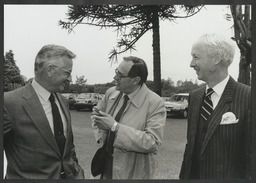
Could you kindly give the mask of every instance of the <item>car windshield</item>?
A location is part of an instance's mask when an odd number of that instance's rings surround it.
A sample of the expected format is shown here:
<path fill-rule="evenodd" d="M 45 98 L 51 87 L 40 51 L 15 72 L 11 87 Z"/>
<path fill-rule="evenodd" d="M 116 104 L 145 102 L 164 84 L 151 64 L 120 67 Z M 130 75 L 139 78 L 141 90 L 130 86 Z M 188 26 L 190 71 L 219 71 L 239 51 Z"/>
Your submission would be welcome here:
<path fill-rule="evenodd" d="M 172 97 L 168 100 L 170 101 L 183 102 L 187 101 L 188 97 L 189 96 L 176 95 L 172 95 L 174 96 L 170 96 Z"/>
<path fill-rule="evenodd" d="M 77 97 L 79 98 L 86 99 L 90 99 L 92 96 L 92 94 L 81 94 Z"/>

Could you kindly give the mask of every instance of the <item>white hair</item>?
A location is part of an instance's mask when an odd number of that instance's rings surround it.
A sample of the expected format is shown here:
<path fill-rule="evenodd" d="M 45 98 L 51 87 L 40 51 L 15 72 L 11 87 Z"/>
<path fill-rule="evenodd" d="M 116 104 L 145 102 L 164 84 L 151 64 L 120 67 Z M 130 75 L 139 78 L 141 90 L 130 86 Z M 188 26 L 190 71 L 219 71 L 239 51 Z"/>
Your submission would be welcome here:
<path fill-rule="evenodd" d="M 216 54 L 218 54 L 223 62 L 228 66 L 233 62 L 233 60 L 235 52 L 235 43 L 230 39 L 228 39 L 222 35 L 214 33 L 210 33 L 212 34 L 206 34 L 200 37 L 198 41 L 198 42 L 203 43 L 204 43 L 207 49 L 210 56 L 216 56 Z"/>

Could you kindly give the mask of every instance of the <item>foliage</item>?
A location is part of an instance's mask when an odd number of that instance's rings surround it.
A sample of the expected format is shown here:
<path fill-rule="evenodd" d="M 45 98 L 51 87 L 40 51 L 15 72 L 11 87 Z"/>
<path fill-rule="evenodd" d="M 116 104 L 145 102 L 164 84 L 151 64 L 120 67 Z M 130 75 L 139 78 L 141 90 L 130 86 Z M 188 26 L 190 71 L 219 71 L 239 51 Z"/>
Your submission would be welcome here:
<path fill-rule="evenodd" d="M 115 86 L 115 82 L 113 80 L 112 82 L 104 84 L 95 84 L 94 87 L 95 93 L 105 94 L 105 93 L 107 90 L 108 89 L 114 86 Z"/>
<path fill-rule="evenodd" d="M 76 75 L 76 80 L 75 84 L 80 85 L 82 86 L 86 84 L 87 80 L 88 79 L 83 78 L 86 76 L 83 75 L 79 77 L 77 76 Z"/>
<path fill-rule="evenodd" d="M 25 85 L 25 77 L 20 75 L 20 71 L 18 67 L 15 62 L 16 62 L 14 59 L 14 55 L 12 50 L 8 50 L 10 51 L 8 53 L 7 51 L 4 57 L 4 91 L 10 91 L 15 89 L 21 86 Z"/>
<path fill-rule="evenodd" d="M 176 87 L 175 85 L 174 87 L 174 83 L 169 77 L 168 80 L 162 80 L 162 96 L 164 97 L 168 97 L 176 93 L 188 93 L 193 90 L 199 88 L 199 84 L 198 86 L 197 81 L 194 83 L 191 81 L 183 81 L 181 80 L 177 81 Z"/>
<path fill-rule="evenodd" d="M 196 83 L 198 82 L 193 83 L 192 81 L 181 81 L 182 85 L 178 86 L 179 85 L 175 86 L 174 83 L 171 78 L 166 79 L 168 80 L 162 79 L 161 84 L 162 88 L 162 96 L 165 97 L 170 97 L 172 94 L 177 93 L 186 93 L 191 91 L 199 87 L 201 87 Z M 109 83 L 103 84 L 86 85 L 70 84 L 70 85 L 68 90 L 64 90 L 63 93 L 94 93 L 92 92 L 103 94 L 111 87 L 115 86 L 115 82 L 114 81 Z M 149 81 L 149 80 L 145 83 L 149 89 L 153 91 L 154 85 L 153 81 Z"/>
<path fill-rule="evenodd" d="M 88 84 L 84 85 L 74 84 L 70 84 L 68 90 L 65 89 L 63 92 L 64 93 L 94 93 L 94 87 L 91 85 L 86 85 Z"/>
<path fill-rule="evenodd" d="M 85 24 L 97 26 L 101 28 L 115 28 L 117 33 L 120 38 L 117 42 L 117 47 L 110 51 L 109 61 L 117 61 L 117 55 L 125 52 L 129 50 L 135 50 L 135 43 L 147 32 L 151 30 L 153 31 L 153 52 L 154 74 L 154 91 L 160 95 L 161 95 L 161 78 L 160 55 L 159 20 L 166 20 L 173 21 L 177 18 L 186 18 L 192 16 L 200 11 L 203 6 L 177 5 L 133 5 L 129 4 L 125 5 L 119 5 L 115 4 L 109 5 L 76 5 L 70 6 L 67 14 L 68 18 L 67 22 L 59 20 L 59 24 L 66 29 L 71 33 L 78 24 Z"/>
<path fill-rule="evenodd" d="M 121 38 L 117 43 L 117 49 L 114 48 L 110 53 L 110 59 L 116 59 L 117 54 L 123 53 L 130 49 L 135 51 L 134 45 L 147 31 L 152 30 L 153 26 L 153 11 L 157 12 L 160 19 L 165 20 L 173 21 L 177 18 L 186 18 L 195 14 L 203 7 L 201 6 L 197 7 L 185 5 L 123 5 L 111 4 L 113 5 L 77 5 L 69 6 L 68 14 L 68 23 L 60 20 L 59 23 L 62 27 L 68 29 L 70 33 L 79 24 L 85 24 L 97 26 L 101 28 L 109 27 L 113 27 Z M 183 12 L 184 10 L 185 14 L 178 16 L 179 11 Z"/>

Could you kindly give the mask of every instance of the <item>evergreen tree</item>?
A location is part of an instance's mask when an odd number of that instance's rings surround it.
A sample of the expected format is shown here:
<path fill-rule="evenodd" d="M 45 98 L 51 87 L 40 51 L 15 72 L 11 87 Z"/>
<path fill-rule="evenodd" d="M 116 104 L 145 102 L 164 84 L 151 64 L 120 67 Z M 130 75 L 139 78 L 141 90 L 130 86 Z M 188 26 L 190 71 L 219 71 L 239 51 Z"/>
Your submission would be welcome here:
<path fill-rule="evenodd" d="M 111 5 L 77 5 L 69 6 L 68 14 L 68 22 L 60 21 L 59 23 L 62 27 L 67 29 L 71 32 L 79 24 L 85 24 L 97 26 L 104 28 L 112 27 L 116 28 L 117 33 L 121 36 L 120 40 L 117 43 L 117 48 L 114 48 L 110 53 L 110 61 L 117 60 L 117 55 L 125 52 L 128 50 L 135 50 L 135 43 L 148 31 L 152 30 L 153 34 L 153 60 L 154 86 L 154 90 L 157 94 L 161 96 L 161 76 L 160 49 L 160 45 L 159 20 L 166 20 L 173 21 L 178 18 L 186 18 L 192 16 L 201 10 L 202 6 L 178 5 L 121 5 L 113 4 Z"/>
<path fill-rule="evenodd" d="M 14 55 L 12 50 L 8 50 L 10 51 L 8 53 L 7 51 L 4 57 L 4 91 L 8 91 L 13 90 L 21 86 L 25 85 L 24 76 L 22 76 L 20 75 L 20 71 L 17 65 L 16 66 L 16 62 L 14 59 Z"/>

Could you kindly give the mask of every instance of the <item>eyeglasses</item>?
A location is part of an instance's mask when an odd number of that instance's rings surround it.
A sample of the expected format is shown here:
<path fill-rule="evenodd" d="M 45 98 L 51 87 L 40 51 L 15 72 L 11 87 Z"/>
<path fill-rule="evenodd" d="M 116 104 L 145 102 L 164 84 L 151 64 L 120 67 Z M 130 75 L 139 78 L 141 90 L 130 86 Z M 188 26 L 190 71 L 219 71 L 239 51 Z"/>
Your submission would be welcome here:
<path fill-rule="evenodd" d="M 64 69 L 55 65 L 52 66 L 54 66 L 65 72 L 67 75 L 67 77 L 71 77 L 71 71 Z"/>
<path fill-rule="evenodd" d="M 126 76 L 122 75 L 123 74 L 119 72 L 118 69 L 115 69 L 115 73 L 118 78 L 119 79 L 128 77 L 130 76 Z"/>

